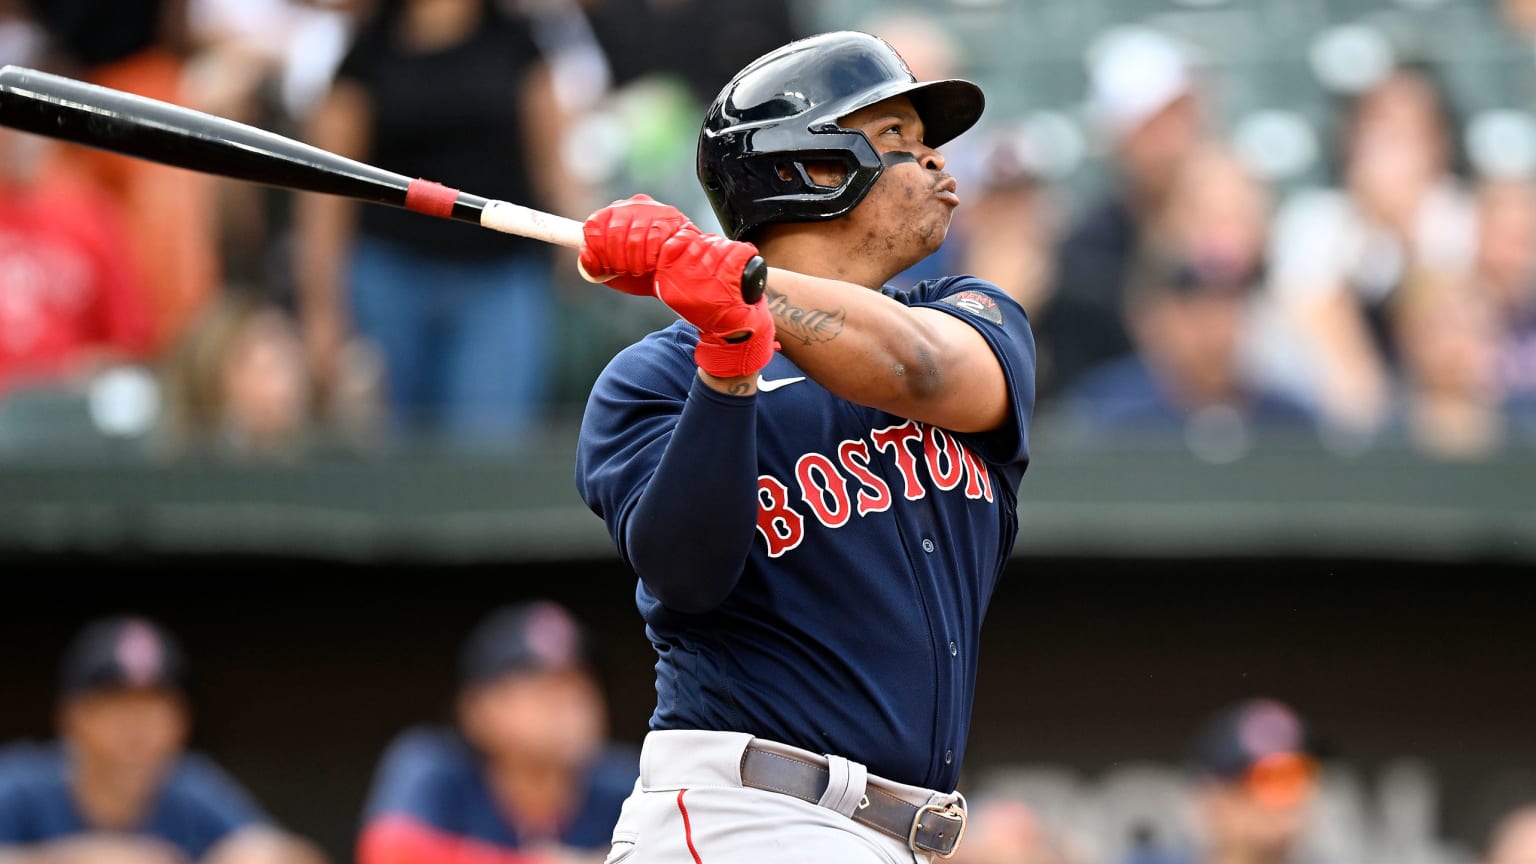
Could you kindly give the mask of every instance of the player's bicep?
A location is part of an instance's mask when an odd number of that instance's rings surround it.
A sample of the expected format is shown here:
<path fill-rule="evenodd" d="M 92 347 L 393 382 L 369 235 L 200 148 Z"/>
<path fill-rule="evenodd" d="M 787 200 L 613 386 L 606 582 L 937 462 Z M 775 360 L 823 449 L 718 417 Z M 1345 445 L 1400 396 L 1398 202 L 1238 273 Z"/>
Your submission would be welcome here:
<path fill-rule="evenodd" d="M 940 384 L 907 417 L 956 432 L 967 433 L 985 432 L 1002 426 L 1009 419 L 1009 396 L 1005 372 L 998 358 L 982 334 L 970 323 L 939 309 L 915 306 L 910 311 L 928 331 Z"/>

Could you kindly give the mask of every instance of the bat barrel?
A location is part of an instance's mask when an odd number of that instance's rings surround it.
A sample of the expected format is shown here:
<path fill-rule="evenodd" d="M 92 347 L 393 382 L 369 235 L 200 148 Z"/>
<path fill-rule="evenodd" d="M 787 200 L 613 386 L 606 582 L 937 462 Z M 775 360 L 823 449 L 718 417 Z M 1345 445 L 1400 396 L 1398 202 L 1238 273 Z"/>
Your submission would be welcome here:
<path fill-rule="evenodd" d="M 275 186 L 344 196 L 403 207 L 410 178 L 334 154 L 275 133 L 180 106 L 28 68 L 6 65 L 0 72 L 0 123 L 17 129 L 190 170 Z"/>
<path fill-rule="evenodd" d="M 582 223 L 505 202 L 492 201 L 423 179 L 412 178 L 333 153 L 272 132 L 185 107 L 11 64 L 0 68 L 0 125 L 125 155 L 211 175 L 401 207 L 443 218 L 450 218 L 573 248 L 583 245 Z M 755 257 L 742 277 L 743 298 L 752 303 L 763 293 L 768 268 Z"/>

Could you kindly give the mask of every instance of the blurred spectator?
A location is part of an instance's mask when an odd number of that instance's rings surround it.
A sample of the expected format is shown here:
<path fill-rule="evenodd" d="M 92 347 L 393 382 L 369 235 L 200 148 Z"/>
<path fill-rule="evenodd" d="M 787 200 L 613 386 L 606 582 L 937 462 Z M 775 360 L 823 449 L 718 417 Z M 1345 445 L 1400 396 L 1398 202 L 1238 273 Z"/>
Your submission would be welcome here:
<path fill-rule="evenodd" d="M 1493 303 L 1503 332 L 1498 338 L 1500 388 L 1508 411 L 1527 426 L 1536 423 L 1536 183 L 1524 178 L 1482 181 L 1478 190 L 1478 247 L 1476 273 L 1477 289 Z"/>
<path fill-rule="evenodd" d="M 1054 192 L 1033 164 L 1032 144 L 1021 130 L 1005 130 L 993 134 L 981 156 L 970 204 L 958 210 L 944 248 L 954 247 L 957 264 L 950 272 L 969 273 L 998 285 L 1034 316 L 1048 306 L 1053 276 L 1055 238 L 1058 230 L 1059 208 Z"/>
<path fill-rule="evenodd" d="M 124 214 L 123 235 L 132 253 L 138 281 L 148 295 L 153 313 L 152 349 L 157 352 L 171 345 L 220 284 L 219 229 L 216 180 L 211 176 L 85 147 L 67 146 L 54 152 L 60 169 L 96 184 L 110 196 Z M 184 0 L 25 0 L 39 23 L 48 31 L 59 56 L 60 71 L 106 86 L 171 103 L 190 104 L 183 77 L 187 46 Z"/>
<path fill-rule="evenodd" d="M 369 798 L 357 855 L 358 864 L 504 864 L 598 862 L 604 859 L 619 812 L 638 775 L 637 755 L 606 744 L 606 707 L 588 655 L 583 630 L 564 608 L 545 600 L 499 609 L 484 618 L 466 640 L 461 654 L 456 728 L 417 727 L 401 734 L 382 757 Z"/>
<path fill-rule="evenodd" d="M 1536 0 L 1499 0 L 1498 5 L 1500 14 L 1504 22 L 1516 32 L 1529 40 L 1536 41 Z"/>
<path fill-rule="evenodd" d="M 1391 324 L 1398 356 L 1400 389 L 1397 399 L 1405 441 L 1415 450 L 1430 457 L 1467 459 L 1490 456 L 1504 442 L 1505 424 L 1498 379 L 1501 339 L 1498 311 L 1491 297 L 1461 282 L 1425 281 L 1400 287 Z"/>
<path fill-rule="evenodd" d="M 1137 28 L 1113 32 L 1090 52 L 1090 109 L 1113 155 L 1113 186 L 1103 199 L 1092 205 L 1069 231 L 1059 250 L 1052 301 L 1040 334 L 1042 354 L 1048 356 L 1053 378 L 1040 382 L 1047 397 L 1070 386 L 1088 368 L 1134 351 L 1122 314 L 1133 260 L 1142 244 L 1146 223 L 1163 208 L 1179 164 L 1201 138 L 1205 98 L 1197 84 L 1193 65 L 1179 45 L 1156 31 Z"/>
<path fill-rule="evenodd" d="M 1495 826 L 1483 859 L 1483 864 L 1536 864 L 1536 804 L 1529 804 L 1511 811 Z"/>
<path fill-rule="evenodd" d="M 708 105 L 737 70 L 758 56 L 807 33 L 801 27 L 788 0 L 586 0 L 595 35 L 611 63 L 614 86 L 622 88 L 641 78 L 661 75 L 680 79 L 699 105 Z"/>
<path fill-rule="evenodd" d="M 1021 802 L 1001 797 L 993 797 L 969 801 L 967 826 L 963 840 L 952 860 L 956 864 L 1077 864 L 1081 859 L 1069 852 L 1051 830 L 1043 824 L 1030 807 Z"/>
<path fill-rule="evenodd" d="M 1071 414 L 1095 431 L 1185 432 L 1194 446 L 1205 432 L 1218 436 L 1212 456 L 1240 454 L 1249 427 L 1308 428 L 1312 419 L 1302 406 L 1254 382 L 1245 365 L 1242 349 L 1250 304 L 1260 280 L 1267 224 L 1266 190 L 1226 148 L 1210 144 L 1192 153 L 1173 177 L 1162 207 L 1140 231 L 1141 243 L 1127 275 L 1126 317 L 1137 353 L 1086 370 L 1063 398 Z"/>
<path fill-rule="evenodd" d="M 351 331 L 379 347 L 384 363 L 391 426 L 411 442 L 439 434 L 452 447 L 516 448 L 523 437 L 538 430 L 551 373 L 552 251 L 547 244 L 389 207 L 360 205 L 336 196 L 303 195 L 296 215 L 298 284 L 305 337 L 322 390 L 337 386 L 338 367 Z M 530 21 L 495 0 L 382 0 L 351 45 L 328 94 L 309 122 L 311 143 L 398 172 L 556 213 L 577 213 L 581 207 L 559 150 L 566 112 L 557 98 L 549 65 L 537 46 Z"/>
<path fill-rule="evenodd" d="M 1369 441 L 1391 416 L 1391 378 L 1398 359 L 1390 320 L 1399 289 L 1411 282 L 1463 279 L 1471 267 L 1476 229 L 1472 201 L 1458 172 L 1457 123 L 1445 91 L 1428 67 L 1406 64 L 1356 96 L 1341 116 L 1339 189 L 1296 191 L 1283 205 L 1277 217 L 1272 256 L 1272 291 L 1301 340 L 1285 354 L 1300 392 L 1313 394 L 1328 429 L 1344 434 L 1346 441 Z"/>
<path fill-rule="evenodd" d="M 151 620 L 122 615 L 95 620 L 81 630 L 67 650 L 61 667 L 57 741 L 46 744 L 15 743 L 0 752 L 0 859 L 9 864 L 111 864 L 323 864 L 324 858 L 311 843 L 272 824 L 239 785 L 204 755 L 185 749 L 190 724 L 185 659 L 175 639 Z"/>
<path fill-rule="evenodd" d="M 352 22 L 366 4 L 364 0 L 186 0 L 189 38 L 196 52 L 188 72 L 189 84 L 208 111 L 248 121 L 257 116 L 253 102 L 264 97 L 263 89 L 270 90 L 284 120 L 305 117 L 323 95 L 347 46 Z"/>
<path fill-rule="evenodd" d="M 47 34 L 32 17 L 24 0 L 0 0 L 0 61 L 5 65 L 13 64 L 25 66 L 36 66 L 45 50 Z"/>
<path fill-rule="evenodd" d="M 291 459 L 313 452 L 318 431 L 312 417 L 312 385 L 297 325 L 285 309 L 246 290 L 230 289 L 203 313 L 178 343 L 165 365 L 166 411 L 163 442 L 173 455 L 256 460 Z"/>
<path fill-rule="evenodd" d="M 190 54 L 183 77 L 186 97 L 204 111 L 290 136 L 297 134 L 297 119 L 307 116 L 327 88 L 349 37 L 355 8 L 362 0 L 185 0 Z M 279 242 L 287 228 L 289 193 L 251 182 L 218 179 L 220 255 L 226 280 L 271 282 L 289 276 L 288 247 Z"/>
<path fill-rule="evenodd" d="M 511 4 L 528 16 L 532 24 L 534 39 L 549 62 L 556 99 L 569 114 L 577 115 L 592 109 L 613 90 L 613 74 L 609 59 L 597 37 L 587 7 L 595 5 L 593 0 L 500 0 L 504 4 Z M 594 202 L 592 209 L 600 205 Z"/>
<path fill-rule="evenodd" d="M 1319 744 L 1294 708 L 1272 699 L 1250 699 L 1225 708 L 1208 718 L 1197 732 L 1192 748 L 1193 808 L 1197 849 L 1161 849 L 1151 839 L 1133 852 L 1126 864 L 1293 864 L 1305 860 L 1303 847 L 1321 777 Z"/>
<path fill-rule="evenodd" d="M 143 360 L 152 343 L 151 314 L 122 235 L 123 224 L 115 203 L 89 184 L 41 164 L 57 145 L 46 139 L 0 128 L 0 397 L 17 388 L 66 386 L 79 383 L 106 364 Z"/>

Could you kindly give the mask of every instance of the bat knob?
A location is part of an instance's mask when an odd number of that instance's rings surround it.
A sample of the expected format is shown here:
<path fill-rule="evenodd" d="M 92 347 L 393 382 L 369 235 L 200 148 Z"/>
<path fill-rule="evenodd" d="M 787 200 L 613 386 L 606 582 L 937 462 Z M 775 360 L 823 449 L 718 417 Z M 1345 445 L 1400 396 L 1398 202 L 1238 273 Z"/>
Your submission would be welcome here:
<path fill-rule="evenodd" d="M 579 274 L 584 280 L 590 283 L 599 284 L 607 282 L 615 278 L 615 274 L 609 274 L 599 277 L 593 276 L 587 272 L 585 268 L 578 259 L 576 266 Z"/>
<path fill-rule="evenodd" d="M 768 267 L 762 256 L 753 256 L 743 269 L 741 280 L 741 292 L 743 300 L 749 304 L 754 303 L 763 296 L 766 286 Z"/>

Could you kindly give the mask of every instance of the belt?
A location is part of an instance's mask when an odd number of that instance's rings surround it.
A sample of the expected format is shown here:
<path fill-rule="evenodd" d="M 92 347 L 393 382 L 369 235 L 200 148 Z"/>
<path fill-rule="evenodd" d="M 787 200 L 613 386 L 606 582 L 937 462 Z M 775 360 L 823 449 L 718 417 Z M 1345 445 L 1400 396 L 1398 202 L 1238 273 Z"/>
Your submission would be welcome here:
<path fill-rule="evenodd" d="M 865 786 L 865 792 L 849 818 L 905 842 L 915 851 L 935 854 L 942 858 L 952 857 L 959 845 L 966 826 L 966 811 L 952 804 L 942 806 L 933 804 L 915 805 L 880 788 L 876 777 L 868 776 Z M 749 744 L 742 757 L 741 775 L 743 786 L 786 794 L 812 804 L 818 804 L 831 779 L 829 768 Z"/>

